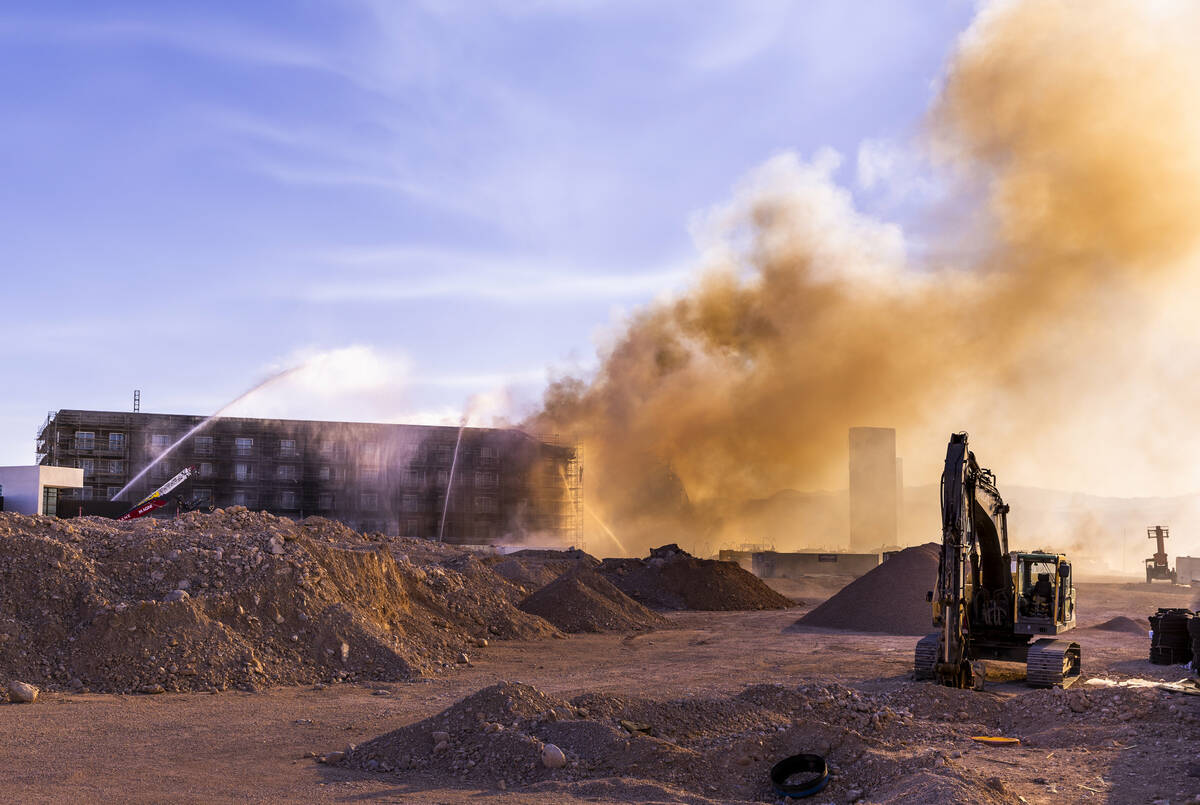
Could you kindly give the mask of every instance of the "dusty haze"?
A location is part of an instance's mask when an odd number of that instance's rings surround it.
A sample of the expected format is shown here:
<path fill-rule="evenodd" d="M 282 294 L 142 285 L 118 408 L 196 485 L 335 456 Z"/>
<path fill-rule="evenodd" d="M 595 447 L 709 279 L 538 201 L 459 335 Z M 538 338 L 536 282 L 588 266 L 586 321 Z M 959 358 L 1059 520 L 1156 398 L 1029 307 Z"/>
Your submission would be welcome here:
<path fill-rule="evenodd" d="M 858 425 L 896 426 L 909 484 L 935 483 L 949 432 L 967 428 L 980 459 L 1005 481 L 1119 496 L 1176 494 L 1200 488 L 1193 458 L 1200 441 L 1191 404 L 1197 390 L 1193 257 L 1200 228 L 1200 76 L 1197 7 L 1185 3 L 1039 2 L 986 5 L 955 48 L 919 144 L 909 149 L 944 193 L 923 212 L 924 260 L 909 257 L 901 228 L 858 213 L 849 192 L 834 183 L 838 155 L 823 152 L 810 161 L 783 153 L 751 173 L 729 202 L 697 222 L 701 277 L 685 294 L 633 312 L 602 349 L 601 368 L 593 378 L 563 378 L 549 388 L 533 427 L 579 434 L 586 446 L 588 500 L 627 543 L 755 541 L 755 533 L 737 534 L 747 504 L 785 491 L 845 487 L 847 428 Z M 795 545 L 825 539 L 797 533 Z"/>

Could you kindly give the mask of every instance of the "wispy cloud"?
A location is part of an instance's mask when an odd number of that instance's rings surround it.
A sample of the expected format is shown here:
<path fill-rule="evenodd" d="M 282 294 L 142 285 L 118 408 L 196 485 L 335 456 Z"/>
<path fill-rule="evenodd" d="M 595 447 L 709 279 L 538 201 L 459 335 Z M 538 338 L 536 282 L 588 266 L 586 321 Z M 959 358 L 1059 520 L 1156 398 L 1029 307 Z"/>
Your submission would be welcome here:
<path fill-rule="evenodd" d="M 173 24 L 121 19 L 89 20 L 39 17 L 35 18 L 1 17 L 0 22 L 0 37 L 105 44 L 141 43 L 160 46 L 225 60 L 318 70 L 350 76 L 347 71 L 339 68 L 331 57 L 312 48 L 288 41 L 277 36 L 258 33 L 245 28 L 227 27 L 201 21 Z"/>
<path fill-rule="evenodd" d="M 545 366 L 505 372 L 491 372 L 444 374 L 416 374 L 410 378 L 410 386 L 429 386 L 443 388 L 455 388 L 472 389 L 501 387 L 522 384 L 534 384 L 543 382 L 547 379 L 548 370 Z"/>
<path fill-rule="evenodd" d="M 313 303 L 384 302 L 441 297 L 474 297 L 506 302 L 581 300 L 594 299 L 624 300 L 648 298 L 679 287 L 692 274 L 686 264 L 658 266 L 636 272 L 620 273 L 540 257 L 478 253 L 417 246 L 389 247 L 337 250 L 309 258 L 331 270 L 328 277 L 300 283 L 279 293 Z"/>
<path fill-rule="evenodd" d="M 279 183 L 293 186 L 357 188 L 404 196 L 418 203 L 435 207 L 460 215 L 485 219 L 491 206 L 477 203 L 454 182 L 436 181 L 429 177 L 430 167 L 418 170 L 413 145 L 418 136 L 410 131 L 393 131 L 382 125 L 386 135 L 369 138 L 358 132 L 318 128 L 311 124 L 284 125 L 249 113 L 227 108 L 200 107 L 192 111 L 198 123 L 222 134 L 229 147 L 248 169 Z M 397 141 L 409 143 L 406 150 Z M 447 186 L 461 191 L 449 192 Z"/>
<path fill-rule="evenodd" d="M 685 54 L 685 62 L 691 69 L 703 72 L 714 72 L 738 68 L 753 60 L 781 42 L 787 30 L 786 21 L 790 2 L 765 2 L 734 4 L 725 8 L 729 15 L 720 15 L 721 24 L 712 26 L 709 35 L 699 38 Z"/>

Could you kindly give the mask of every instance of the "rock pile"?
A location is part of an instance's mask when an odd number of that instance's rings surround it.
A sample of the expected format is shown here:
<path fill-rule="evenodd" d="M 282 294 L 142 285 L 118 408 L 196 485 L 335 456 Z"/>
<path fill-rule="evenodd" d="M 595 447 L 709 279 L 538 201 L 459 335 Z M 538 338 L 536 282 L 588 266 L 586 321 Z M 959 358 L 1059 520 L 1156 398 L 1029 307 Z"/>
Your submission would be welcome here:
<path fill-rule="evenodd" d="M 647 559 L 605 559 L 596 570 L 626 595 L 649 608 L 660 610 L 756 610 L 789 608 L 793 602 L 735 563 L 696 558 L 672 544 L 652 550 Z"/>
<path fill-rule="evenodd" d="M 938 549 L 934 543 L 908 548 L 889 558 L 876 568 L 852 582 L 826 601 L 796 621 L 792 629 L 817 627 L 892 634 L 923 634 L 933 631 L 931 607 L 925 596 L 936 584 Z"/>
<path fill-rule="evenodd" d="M 520 609 L 543 618 L 562 631 L 570 633 L 639 630 L 665 625 L 667 620 L 625 595 L 604 577 L 591 570 L 578 570 L 565 573 L 521 602 Z"/>
<path fill-rule="evenodd" d="M 489 637 L 533 638 L 557 633 L 546 621 L 515 608 L 523 593 L 465 551 L 412 540 L 368 538 L 322 517 L 299 522 L 236 507 L 211 514 L 190 513 L 171 521 L 146 519 L 125 523 L 94 517 L 65 520 L 0 513 L 0 678 L 17 678 L 48 687 L 123 692 L 218 689 L 361 678 L 398 680 L 451 667 L 459 653 Z"/>

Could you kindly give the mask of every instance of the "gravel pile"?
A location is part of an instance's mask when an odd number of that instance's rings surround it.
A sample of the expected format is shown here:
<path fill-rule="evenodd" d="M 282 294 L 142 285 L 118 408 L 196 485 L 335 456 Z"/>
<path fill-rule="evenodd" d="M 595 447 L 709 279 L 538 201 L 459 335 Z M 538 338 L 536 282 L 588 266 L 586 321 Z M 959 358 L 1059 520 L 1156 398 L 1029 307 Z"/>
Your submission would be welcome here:
<path fill-rule="evenodd" d="M 502 556 L 490 557 L 484 561 L 490 566 L 493 571 L 519 586 L 530 592 L 540 589 L 566 573 L 574 570 L 594 568 L 600 564 L 596 558 L 578 549 L 571 548 L 564 551 L 537 549 L 526 549 Z"/>
<path fill-rule="evenodd" d="M 756 610 L 789 608 L 793 602 L 735 563 L 696 558 L 672 544 L 652 550 L 647 559 L 605 559 L 596 570 L 629 597 L 650 608 L 660 610 Z"/>
<path fill-rule="evenodd" d="M 790 628 L 794 630 L 815 627 L 893 634 L 924 634 L 933 631 L 931 607 L 925 596 L 936 584 L 938 561 L 938 546 L 931 543 L 903 550 L 845 587 L 835 595 L 802 617 Z"/>
<path fill-rule="evenodd" d="M 521 602 L 520 609 L 543 618 L 562 631 L 571 633 L 643 630 L 667 624 L 666 619 L 624 594 L 604 577 L 591 570 L 581 570 L 565 573 Z"/>
<path fill-rule="evenodd" d="M 462 550 L 415 540 L 369 538 L 321 517 L 299 522 L 236 507 L 211 514 L 190 513 L 173 520 L 144 519 L 126 523 L 91 516 L 67 520 L 0 513 L 0 675 L 58 689 L 151 693 L 361 679 L 399 680 L 452 668 L 486 638 L 534 638 L 558 633 L 548 622 L 515 608 L 523 593 Z"/>

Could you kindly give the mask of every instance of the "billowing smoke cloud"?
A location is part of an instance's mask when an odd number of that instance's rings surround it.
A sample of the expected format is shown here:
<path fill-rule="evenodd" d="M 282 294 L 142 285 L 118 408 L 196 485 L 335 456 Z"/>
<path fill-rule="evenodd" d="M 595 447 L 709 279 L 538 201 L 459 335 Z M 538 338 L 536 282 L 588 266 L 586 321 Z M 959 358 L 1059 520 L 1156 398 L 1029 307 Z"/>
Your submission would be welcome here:
<path fill-rule="evenodd" d="M 898 427 L 907 480 L 935 482 L 948 432 L 968 428 L 981 459 L 1004 477 L 1112 494 L 1129 478 L 1151 486 L 1173 476 L 1184 460 L 1179 448 L 1200 447 L 1196 428 L 1184 417 L 1178 394 L 1196 391 L 1187 350 L 1196 346 L 1184 304 L 1196 285 L 1185 269 L 1200 236 L 1200 66 L 1197 61 L 1198 7 L 1188 3 L 1056 2 L 1000 2 L 983 9 L 954 52 L 928 123 L 923 149 L 951 199 L 934 207 L 927 259 L 907 257 L 902 230 L 858 213 L 848 192 L 834 183 L 838 156 L 824 152 L 808 163 L 789 153 L 773 158 L 749 176 L 728 204 L 710 213 L 699 227 L 703 275 L 685 295 L 636 311 L 604 351 L 597 376 L 553 383 L 533 426 L 577 434 L 586 446 L 588 498 L 626 542 L 702 541 L 752 501 L 786 490 L 845 486 L 846 428 L 860 424 Z"/>

